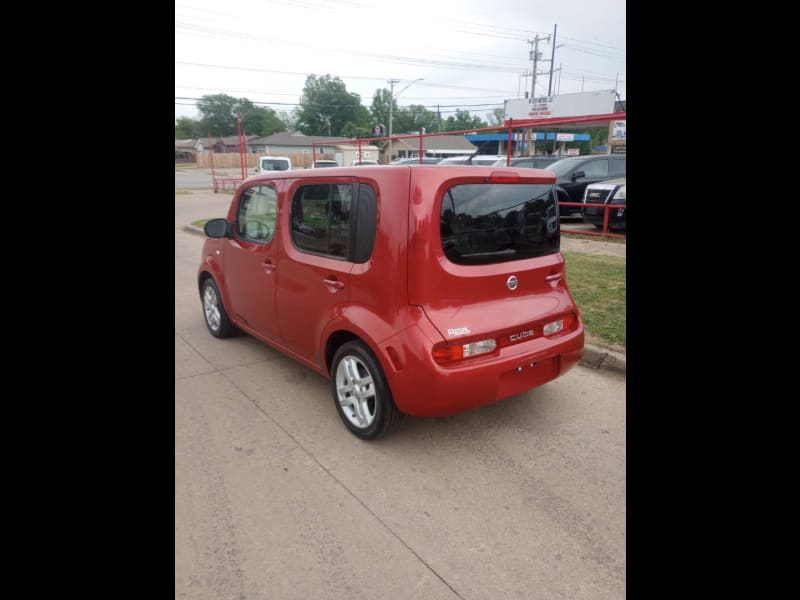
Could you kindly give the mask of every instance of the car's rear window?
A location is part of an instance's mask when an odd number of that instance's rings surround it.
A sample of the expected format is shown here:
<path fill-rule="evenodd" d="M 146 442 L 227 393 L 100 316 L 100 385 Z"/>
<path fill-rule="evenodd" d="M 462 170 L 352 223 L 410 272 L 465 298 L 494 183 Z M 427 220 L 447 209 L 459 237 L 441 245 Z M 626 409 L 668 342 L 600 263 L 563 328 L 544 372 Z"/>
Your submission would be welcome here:
<path fill-rule="evenodd" d="M 446 257 L 454 263 L 467 265 L 490 264 L 525 259 L 557 253 L 560 247 L 560 230 L 557 201 L 553 186 L 549 184 L 465 184 L 452 187 L 443 195 L 440 218 L 441 243 Z"/>

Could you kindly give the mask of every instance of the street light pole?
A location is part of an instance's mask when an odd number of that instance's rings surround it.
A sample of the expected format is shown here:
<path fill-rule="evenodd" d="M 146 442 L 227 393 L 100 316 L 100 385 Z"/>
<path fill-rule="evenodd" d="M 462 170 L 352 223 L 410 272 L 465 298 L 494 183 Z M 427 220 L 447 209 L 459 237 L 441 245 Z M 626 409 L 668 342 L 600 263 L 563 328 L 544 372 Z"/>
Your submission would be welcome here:
<path fill-rule="evenodd" d="M 393 119 L 393 105 L 395 96 L 393 92 L 394 84 L 399 82 L 399 80 L 387 80 L 390 85 L 389 120 L 389 134 L 388 157 L 388 161 L 391 162 L 392 158 L 392 143 Z M 415 82 L 423 80 L 423 78 L 417 78 L 405 86 L 398 92 L 397 97 Z"/>

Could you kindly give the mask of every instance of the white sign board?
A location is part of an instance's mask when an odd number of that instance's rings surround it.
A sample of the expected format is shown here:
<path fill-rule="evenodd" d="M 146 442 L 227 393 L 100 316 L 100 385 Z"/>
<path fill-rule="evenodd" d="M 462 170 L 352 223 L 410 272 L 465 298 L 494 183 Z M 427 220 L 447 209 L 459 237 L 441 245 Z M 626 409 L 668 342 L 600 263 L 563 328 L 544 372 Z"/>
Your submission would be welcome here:
<path fill-rule="evenodd" d="M 626 120 L 621 120 L 617 121 L 613 121 L 613 125 L 612 140 L 626 140 Z"/>
<path fill-rule="evenodd" d="M 574 134 L 570 133 L 557 133 L 556 136 L 556 141 L 566 141 L 564 142 L 570 141 L 568 142 L 574 141 Z"/>
<path fill-rule="evenodd" d="M 504 119 L 538 119 L 608 114 L 613 113 L 616 94 L 614 90 L 603 90 L 605 91 L 584 92 L 536 98 L 505 100 Z"/>

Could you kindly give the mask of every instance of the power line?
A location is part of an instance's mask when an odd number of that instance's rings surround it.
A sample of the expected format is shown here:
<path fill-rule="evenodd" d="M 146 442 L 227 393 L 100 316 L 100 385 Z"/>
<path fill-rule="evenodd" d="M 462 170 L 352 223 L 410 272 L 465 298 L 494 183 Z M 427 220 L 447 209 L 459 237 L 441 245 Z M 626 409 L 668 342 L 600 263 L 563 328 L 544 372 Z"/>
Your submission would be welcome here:
<path fill-rule="evenodd" d="M 488 103 L 466 104 L 457 104 L 447 105 L 437 104 L 420 105 L 426 108 L 432 108 L 438 106 L 449 108 L 454 108 L 459 109 L 465 107 L 487 107 L 485 106 L 497 107 L 501 106 L 505 103 Z M 251 99 L 252 104 L 261 105 L 296 106 L 300 106 L 301 103 L 253 101 Z M 349 107 L 353 105 L 331 104 L 322 104 L 312 103 L 308 105 L 314 108 L 340 108 Z M 203 98 L 175 96 L 175 100 L 191 100 L 199 102 L 203 100 Z M 370 106 L 360 105 L 369 110 Z"/>
<path fill-rule="evenodd" d="M 175 65 L 181 65 L 232 70 L 238 70 L 254 72 L 273 73 L 279 74 L 308 76 L 309 72 L 284 71 L 280 70 L 245 67 L 226 65 L 220 65 L 205 63 L 200 63 L 181 61 L 175 61 Z M 496 93 L 503 90 L 453 85 L 449 84 L 439 84 L 426 81 L 422 86 L 429 87 L 481 92 L 491 92 Z M 385 78 L 350 75 L 343 75 L 329 74 L 333 77 L 344 80 L 348 79 L 374 81 L 385 81 Z M 515 92 L 508 91 L 503 95 L 507 97 L 513 97 Z"/>
<path fill-rule="evenodd" d="M 248 41 L 260 43 L 276 44 L 306 48 L 324 49 L 327 53 L 333 53 L 360 58 L 369 58 L 380 61 L 418 66 L 486 71 L 492 71 L 517 72 L 519 67 L 507 64 L 483 63 L 469 63 L 412 57 L 360 51 L 361 52 L 343 50 L 311 44 L 305 41 L 297 41 L 272 38 L 244 33 L 240 33 L 218 28 L 206 27 L 176 22 L 176 29 L 182 28 L 188 30 L 190 35 L 192 31 L 199 31 L 200 33 L 233 37 L 237 41 Z"/>

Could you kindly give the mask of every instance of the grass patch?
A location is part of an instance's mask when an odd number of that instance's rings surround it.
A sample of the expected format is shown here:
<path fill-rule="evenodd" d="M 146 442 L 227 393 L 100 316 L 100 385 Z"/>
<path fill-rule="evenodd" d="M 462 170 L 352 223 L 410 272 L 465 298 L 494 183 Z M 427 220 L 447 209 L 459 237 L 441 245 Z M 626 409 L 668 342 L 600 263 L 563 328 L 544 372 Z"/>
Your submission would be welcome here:
<path fill-rule="evenodd" d="M 601 241 L 622 244 L 626 244 L 626 238 L 607 237 L 603 236 L 586 235 L 566 233 L 562 232 L 560 237 L 564 237 L 572 239 L 576 239 L 596 241 Z"/>
<path fill-rule="evenodd" d="M 608 345 L 625 348 L 626 338 L 626 259 L 619 257 L 594 255 L 576 252 L 561 251 L 566 261 L 566 272 L 568 286 L 577 304 L 584 322 L 587 337 L 596 339 Z"/>
<path fill-rule="evenodd" d="M 203 229 L 205 224 L 212 219 L 203 219 L 192 222 L 191 225 L 200 228 L 198 229 Z"/>

